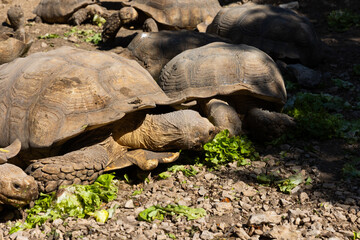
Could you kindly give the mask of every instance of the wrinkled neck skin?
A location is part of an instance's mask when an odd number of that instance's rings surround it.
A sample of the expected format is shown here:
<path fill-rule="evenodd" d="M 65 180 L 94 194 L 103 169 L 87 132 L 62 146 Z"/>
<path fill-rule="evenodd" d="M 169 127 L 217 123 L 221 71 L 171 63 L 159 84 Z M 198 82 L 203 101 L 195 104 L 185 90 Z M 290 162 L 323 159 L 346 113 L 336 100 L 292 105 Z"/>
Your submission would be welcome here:
<path fill-rule="evenodd" d="M 16 166 L 11 164 L 6 163 L 1 165 L 0 166 L 0 204 L 6 204 L 11 205 L 15 207 L 20 207 L 24 206 L 28 204 L 33 200 L 37 198 L 38 194 L 38 186 L 36 182 L 33 177 L 29 176 L 20 168 Z"/>
<path fill-rule="evenodd" d="M 182 110 L 163 114 L 153 115 L 147 114 L 139 127 L 132 131 L 123 134 L 118 131 L 114 131 L 114 139 L 121 145 L 127 146 L 131 148 L 138 149 L 138 148 L 159 151 L 163 151 L 177 149 L 191 149 L 195 150 L 200 149 L 203 145 L 214 137 L 216 129 L 206 118 L 201 117 L 199 113 L 192 110 Z"/>

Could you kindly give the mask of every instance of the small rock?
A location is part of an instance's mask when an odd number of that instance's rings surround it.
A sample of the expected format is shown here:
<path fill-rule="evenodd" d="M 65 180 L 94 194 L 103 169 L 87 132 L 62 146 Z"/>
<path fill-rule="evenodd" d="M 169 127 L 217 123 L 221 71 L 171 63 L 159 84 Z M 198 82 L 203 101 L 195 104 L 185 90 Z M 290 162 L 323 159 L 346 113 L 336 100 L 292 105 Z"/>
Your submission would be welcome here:
<path fill-rule="evenodd" d="M 165 240 L 169 238 L 163 233 L 164 234 L 157 235 L 156 239 L 159 240 Z"/>
<path fill-rule="evenodd" d="M 357 219 L 357 216 L 353 214 L 349 214 L 349 216 L 348 214 L 350 222 L 355 223 Z"/>
<path fill-rule="evenodd" d="M 126 202 L 124 207 L 128 209 L 132 209 L 135 208 L 133 200 L 131 200 L 133 199 L 129 200 Z"/>
<path fill-rule="evenodd" d="M 309 197 L 307 193 L 306 192 L 302 192 L 299 196 L 300 203 L 304 204 L 305 202 L 309 200 Z"/>
<path fill-rule="evenodd" d="M 200 187 L 198 192 L 200 196 L 204 196 L 207 192 L 207 190 L 204 190 L 206 189 L 202 186 Z"/>
<path fill-rule="evenodd" d="M 233 206 L 232 206 L 231 202 L 219 202 L 218 204 L 217 202 L 215 206 L 217 211 L 225 212 L 229 212 L 233 210 Z"/>
<path fill-rule="evenodd" d="M 260 161 L 254 161 L 250 164 L 255 168 L 265 168 L 266 164 L 266 162 Z"/>
<path fill-rule="evenodd" d="M 356 200 L 355 200 L 352 198 L 346 198 L 344 203 L 348 205 L 356 205 Z"/>
<path fill-rule="evenodd" d="M 280 199 L 280 202 L 282 206 L 287 206 L 291 204 L 290 202 L 284 199 Z"/>
<path fill-rule="evenodd" d="M 56 228 L 63 224 L 63 220 L 59 218 L 58 218 L 54 220 L 52 224 L 55 228 Z"/>
<path fill-rule="evenodd" d="M 73 43 L 75 43 L 79 42 L 79 40 L 76 36 L 71 36 L 68 38 L 68 42 L 69 41 Z"/>
<path fill-rule="evenodd" d="M 42 42 L 41 45 L 42 49 L 43 48 L 49 47 L 47 46 L 49 45 L 44 42 Z"/>
<path fill-rule="evenodd" d="M 217 177 L 217 176 L 211 173 L 208 173 L 204 175 L 204 177 L 207 181 L 211 180 L 215 180 Z"/>
<path fill-rule="evenodd" d="M 239 227 L 235 228 L 235 234 L 242 240 L 246 240 L 250 239 L 250 237 L 243 228 L 240 227 L 238 228 Z"/>
<path fill-rule="evenodd" d="M 214 238 L 214 234 L 207 230 L 205 230 L 201 233 L 200 237 L 201 239 L 206 240 L 210 240 Z"/>
<path fill-rule="evenodd" d="M 252 205 L 249 204 L 241 201 L 240 200 L 239 204 L 243 209 L 249 211 L 251 209 Z"/>
<path fill-rule="evenodd" d="M 334 212 L 333 213 L 333 214 L 336 218 L 338 220 L 347 221 L 347 219 L 344 215 L 343 213 L 336 211 Z"/>
<path fill-rule="evenodd" d="M 282 216 L 277 214 L 273 211 L 269 211 L 269 212 L 260 213 L 251 215 L 248 221 L 248 224 L 251 225 L 253 224 L 258 225 L 265 223 L 271 223 L 278 224 L 281 222 L 282 218 Z"/>
<path fill-rule="evenodd" d="M 300 232 L 291 229 L 290 226 L 284 225 L 277 226 L 276 224 L 270 231 L 269 231 L 263 234 L 264 236 L 272 239 L 291 240 L 295 239 L 299 239 L 300 235 Z"/>

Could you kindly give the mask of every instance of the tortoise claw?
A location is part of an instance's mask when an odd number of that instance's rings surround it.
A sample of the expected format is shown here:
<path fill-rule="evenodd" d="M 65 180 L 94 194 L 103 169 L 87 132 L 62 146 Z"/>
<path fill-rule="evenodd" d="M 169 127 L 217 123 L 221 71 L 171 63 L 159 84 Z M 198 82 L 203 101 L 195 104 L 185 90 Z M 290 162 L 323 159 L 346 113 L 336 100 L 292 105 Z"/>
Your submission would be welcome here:
<path fill-rule="evenodd" d="M 8 159 L 9 159 L 15 156 L 20 152 L 21 148 L 21 143 L 19 139 L 17 139 L 11 143 L 8 147 L 4 148 L 0 148 L 0 164 L 6 163 Z"/>

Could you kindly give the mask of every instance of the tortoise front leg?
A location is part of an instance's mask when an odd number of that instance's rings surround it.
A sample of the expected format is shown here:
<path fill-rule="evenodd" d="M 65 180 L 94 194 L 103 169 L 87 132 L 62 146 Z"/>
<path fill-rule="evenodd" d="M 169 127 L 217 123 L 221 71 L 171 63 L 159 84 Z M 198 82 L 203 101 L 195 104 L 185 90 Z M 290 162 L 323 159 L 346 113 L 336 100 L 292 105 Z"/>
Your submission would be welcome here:
<path fill-rule="evenodd" d="M 221 130 L 228 129 L 231 136 L 238 135 L 242 133 L 242 123 L 238 114 L 235 109 L 226 102 L 222 100 L 216 99 L 207 100 L 199 101 L 199 103 L 210 121 L 217 127 Z"/>
<path fill-rule="evenodd" d="M 127 148 L 119 145 L 114 141 L 112 137 L 110 137 L 100 143 L 71 152 L 61 156 L 50 157 L 37 160 L 29 166 L 25 171 L 32 176 L 38 181 L 40 191 L 45 192 L 50 192 L 56 190 L 60 185 L 81 184 L 90 184 L 94 182 L 100 174 L 102 174 L 107 165 L 111 162 L 122 156 L 127 150 Z M 124 162 L 124 166 L 131 166 L 132 162 Z"/>
<path fill-rule="evenodd" d="M 149 18 L 147 19 L 146 19 L 143 25 L 143 31 L 146 32 L 159 32 L 158 26 L 156 22 L 153 18 Z"/>
<path fill-rule="evenodd" d="M 19 139 L 16 139 L 8 146 L 4 148 L 0 148 L 0 164 L 6 163 L 8 160 L 9 159 L 15 156 L 20 152 L 21 148 L 21 143 Z"/>

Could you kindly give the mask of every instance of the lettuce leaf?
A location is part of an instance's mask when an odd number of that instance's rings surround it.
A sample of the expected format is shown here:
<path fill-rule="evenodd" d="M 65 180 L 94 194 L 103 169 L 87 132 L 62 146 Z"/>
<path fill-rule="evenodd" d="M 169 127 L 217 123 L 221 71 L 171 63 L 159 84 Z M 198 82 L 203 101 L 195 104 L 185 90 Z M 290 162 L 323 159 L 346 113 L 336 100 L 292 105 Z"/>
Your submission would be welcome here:
<path fill-rule="evenodd" d="M 161 207 L 160 205 L 155 205 L 150 207 L 139 213 L 138 217 L 138 221 L 139 220 L 150 222 L 156 219 L 162 221 L 166 215 L 178 215 L 179 217 L 183 216 L 187 217 L 187 220 L 194 220 L 202 217 L 206 215 L 206 211 L 202 208 L 192 208 L 182 205 L 176 205 L 170 204 L 165 207 Z"/>
<path fill-rule="evenodd" d="M 90 185 L 79 185 L 61 186 L 56 194 L 55 192 L 48 194 L 41 193 L 39 199 L 35 201 L 35 206 L 25 211 L 29 214 L 28 215 L 24 223 L 18 222 L 11 228 L 10 234 L 20 230 L 33 228 L 37 225 L 41 225 L 49 219 L 54 220 L 58 218 L 65 218 L 69 216 L 73 217 L 84 218 L 90 216 L 94 216 L 98 221 L 103 222 L 107 220 L 109 216 L 109 212 L 104 209 L 100 210 L 101 205 L 115 199 L 118 192 L 117 181 L 113 179 L 115 175 L 111 174 L 105 174 L 98 177 L 94 183 Z"/>

